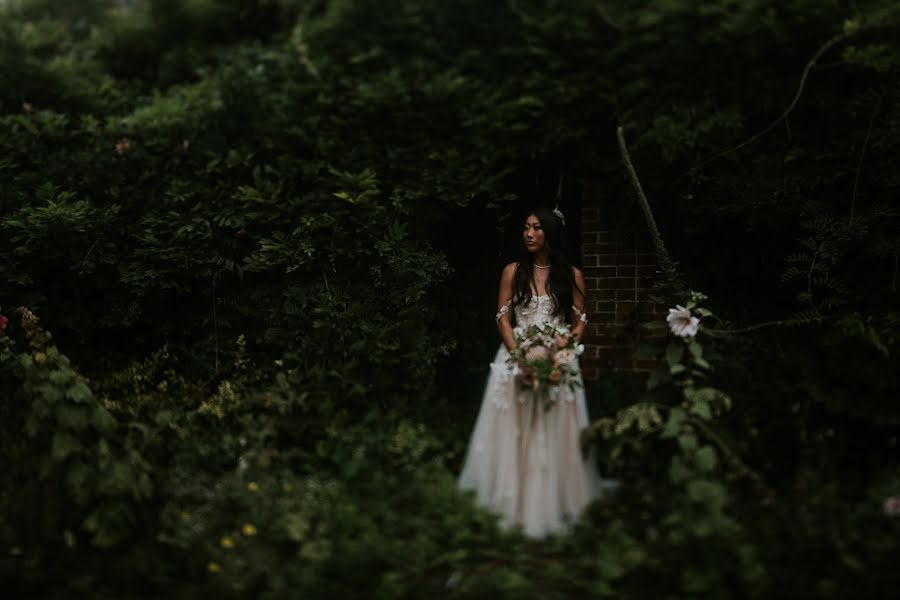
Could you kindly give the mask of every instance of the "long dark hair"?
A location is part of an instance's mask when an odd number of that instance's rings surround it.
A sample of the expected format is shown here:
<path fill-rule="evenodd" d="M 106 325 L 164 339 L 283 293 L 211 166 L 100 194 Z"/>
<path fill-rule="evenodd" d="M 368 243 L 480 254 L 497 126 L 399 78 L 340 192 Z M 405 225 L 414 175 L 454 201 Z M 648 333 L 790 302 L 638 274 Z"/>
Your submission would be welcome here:
<path fill-rule="evenodd" d="M 572 266 L 565 254 L 562 224 L 551 210 L 544 208 L 537 208 L 526 213 L 525 220 L 533 214 L 538 220 L 544 233 L 545 248 L 548 255 L 550 269 L 546 287 L 554 304 L 554 314 L 562 315 L 567 322 L 571 322 L 571 308 L 573 304 L 573 289 L 576 285 Z M 532 287 L 534 270 L 533 263 L 534 256 L 523 247 L 514 276 L 513 308 L 520 304 L 527 304 L 532 298 Z M 584 291 L 578 288 L 579 292 L 583 295 Z"/>

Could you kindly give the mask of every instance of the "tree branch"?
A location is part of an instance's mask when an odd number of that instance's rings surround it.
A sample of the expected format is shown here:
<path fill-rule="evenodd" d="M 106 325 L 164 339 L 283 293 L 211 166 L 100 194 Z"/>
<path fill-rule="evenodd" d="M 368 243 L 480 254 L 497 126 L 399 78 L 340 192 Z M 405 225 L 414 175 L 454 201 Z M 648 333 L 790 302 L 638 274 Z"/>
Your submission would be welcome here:
<path fill-rule="evenodd" d="M 828 40 L 820 47 L 806 64 L 802 73 L 798 88 L 792 101 L 780 116 L 759 132 L 737 145 L 704 160 L 690 169 L 696 171 L 711 162 L 734 152 L 751 144 L 770 131 L 789 115 L 796 106 L 804 90 L 809 73 L 821 57 L 836 44 L 854 34 L 843 30 Z"/>
<path fill-rule="evenodd" d="M 851 198 L 849 219 L 851 223 L 853 222 L 856 198 L 857 198 L 858 187 L 862 165 L 865 154 L 871 135 L 875 119 L 880 109 L 884 94 L 882 93 L 879 97 L 876 103 L 870 118 L 865 139 L 861 149 L 855 177 L 854 185 Z"/>
<path fill-rule="evenodd" d="M 624 34 L 626 31 L 625 27 L 611 17 L 609 13 L 602 3 L 597 3 L 595 6 L 597 12 L 603 22 L 613 29 Z"/>
<path fill-rule="evenodd" d="M 704 332 L 711 335 L 745 333 L 772 326 L 799 325 L 803 325 L 815 323 L 819 323 L 831 317 L 823 316 L 819 316 L 814 318 L 794 319 L 779 320 L 760 323 L 745 327 L 736 329 L 717 329 L 705 328 Z"/>

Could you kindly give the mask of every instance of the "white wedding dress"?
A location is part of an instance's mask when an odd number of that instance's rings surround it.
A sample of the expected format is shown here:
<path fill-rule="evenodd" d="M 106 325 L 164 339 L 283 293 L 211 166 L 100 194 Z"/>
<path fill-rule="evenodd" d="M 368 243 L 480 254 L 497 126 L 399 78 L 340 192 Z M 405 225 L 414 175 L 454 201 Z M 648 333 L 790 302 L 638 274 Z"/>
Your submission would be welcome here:
<path fill-rule="evenodd" d="M 553 388 L 549 391 L 555 402 L 547 413 L 540 403 L 535 407 L 535 393 L 521 388 L 507 365 L 508 352 L 502 343 L 491 365 L 481 405 L 458 484 L 459 489 L 475 491 L 478 504 L 501 515 L 501 526 L 508 528 L 521 525 L 526 535 L 536 538 L 563 532 L 578 517 L 585 506 L 600 494 L 607 485 L 597 474 L 592 461 L 583 459 L 579 441 L 580 432 L 589 424 L 583 385 L 572 389 L 565 385 Z M 551 296 L 533 296 L 527 305 L 515 307 L 516 327 L 551 321 L 556 322 L 561 318 L 554 314 Z"/>

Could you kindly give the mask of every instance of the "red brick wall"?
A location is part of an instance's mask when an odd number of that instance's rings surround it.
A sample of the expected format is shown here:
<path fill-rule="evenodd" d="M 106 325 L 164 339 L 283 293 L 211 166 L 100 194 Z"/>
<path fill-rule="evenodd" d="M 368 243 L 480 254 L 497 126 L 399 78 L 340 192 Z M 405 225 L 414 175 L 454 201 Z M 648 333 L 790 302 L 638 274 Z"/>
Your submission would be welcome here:
<path fill-rule="evenodd" d="M 596 379 L 602 372 L 617 371 L 647 371 L 655 365 L 653 361 L 635 360 L 632 355 L 639 342 L 651 333 L 639 325 L 654 319 L 665 319 L 666 307 L 655 305 L 649 298 L 653 276 L 658 267 L 656 255 L 648 232 L 640 220 L 633 218 L 627 226 L 604 218 L 603 208 L 587 206 L 582 209 L 582 251 L 589 322 L 585 337 L 585 351 L 581 361 L 585 379 Z"/>

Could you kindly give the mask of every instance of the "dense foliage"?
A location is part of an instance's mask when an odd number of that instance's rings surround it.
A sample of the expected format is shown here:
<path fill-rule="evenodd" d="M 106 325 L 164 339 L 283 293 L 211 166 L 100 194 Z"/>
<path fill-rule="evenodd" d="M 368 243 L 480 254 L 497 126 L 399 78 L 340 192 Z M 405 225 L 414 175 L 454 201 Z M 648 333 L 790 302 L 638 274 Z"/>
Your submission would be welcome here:
<path fill-rule="evenodd" d="M 893 563 L 900 547 L 900 404 L 900 310 L 898 306 L 900 105 L 900 9 L 891 1 L 738 0 L 625 2 L 358 0 L 141 0 L 133 2 L 27 0 L 0 3 L 0 358 L 0 447 L 7 483 L 0 491 L 0 575 L 17 596 L 97 596 L 422 597 L 880 597 L 899 582 Z M 560 189 L 565 211 L 578 208 L 578 183 L 600 182 L 627 215 L 635 197 L 615 136 L 619 125 L 676 268 L 660 270 L 660 300 L 685 304 L 704 319 L 696 339 L 671 337 L 642 351 L 660 362 L 651 377 L 609 374 L 588 390 L 595 423 L 585 434 L 605 472 L 622 480 L 621 492 L 595 504 L 572 534 L 539 545 L 505 531 L 454 487 L 495 337 L 492 327 L 497 267 L 508 258 L 500 231 L 526 203 L 548 200 Z"/>

